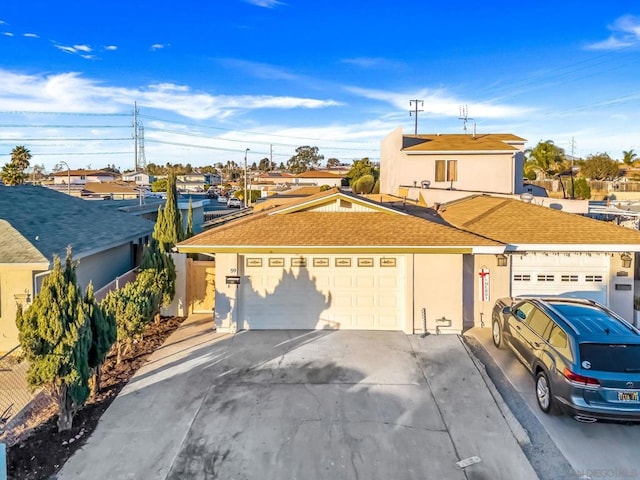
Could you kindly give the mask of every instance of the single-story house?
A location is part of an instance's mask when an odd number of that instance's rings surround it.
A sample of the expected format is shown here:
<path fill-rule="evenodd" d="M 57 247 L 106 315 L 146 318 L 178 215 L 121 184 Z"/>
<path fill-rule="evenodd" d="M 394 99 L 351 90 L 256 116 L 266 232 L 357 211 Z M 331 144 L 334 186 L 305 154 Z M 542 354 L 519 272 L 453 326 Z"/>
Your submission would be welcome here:
<path fill-rule="evenodd" d="M 54 181 L 54 185 L 83 185 L 89 182 L 112 182 L 120 176 L 113 172 L 98 170 L 91 170 L 79 169 L 77 170 L 62 170 L 52 174 Z"/>
<path fill-rule="evenodd" d="M 138 265 L 141 258 L 142 247 L 148 240 L 154 228 L 154 222 L 112 209 L 100 206 L 100 202 L 92 202 L 69 196 L 51 189 L 35 186 L 0 186 L 0 352 L 9 350 L 17 344 L 17 330 L 15 324 L 16 304 L 21 303 L 27 307 L 39 290 L 43 278 L 51 268 L 54 254 L 65 258 L 67 246 L 71 246 L 74 260 L 79 261 L 77 272 L 78 282 L 84 290 L 91 281 L 97 290 Z"/>
<path fill-rule="evenodd" d="M 149 186 L 155 181 L 155 177 L 144 172 L 139 171 L 137 172 L 128 172 L 123 174 L 121 179 L 125 182 L 134 182 L 139 186 Z"/>
<path fill-rule="evenodd" d="M 344 176 L 329 172 L 317 170 L 311 170 L 293 176 L 292 180 L 294 185 L 299 185 L 322 186 L 326 185 L 330 187 L 340 187 Z"/>
<path fill-rule="evenodd" d="M 433 332 L 461 332 L 464 326 L 473 323 L 474 302 L 477 296 L 474 286 L 473 256 L 479 254 L 497 255 L 506 247 L 499 242 L 445 225 L 436 215 L 432 221 L 347 193 L 332 189 L 270 210 L 255 213 L 206 231 L 182 242 L 177 246 L 179 253 L 200 253 L 215 257 L 215 322 L 220 331 L 233 331 L 245 329 L 337 329 L 400 330 L 411 334 L 425 328 Z"/>
<path fill-rule="evenodd" d="M 563 296 L 593 299 L 607 306 L 627 320 L 633 321 L 634 279 L 634 253 L 640 251 L 640 231 L 518 200 L 484 195 L 477 195 L 439 206 L 438 213 L 447 223 L 459 229 L 506 244 L 504 255 L 500 257 L 503 267 L 494 268 L 497 259 L 480 255 L 474 258 L 474 270 L 481 272 L 484 265 L 490 269 L 492 282 L 487 305 L 479 304 L 475 314 L 478 324 L 483 317 L 485 326 L 490 322 L 490 308 L 497 297 L 506 295 Z M 481 278 L 479 274 L 476 280 L 480 289 Z"/>

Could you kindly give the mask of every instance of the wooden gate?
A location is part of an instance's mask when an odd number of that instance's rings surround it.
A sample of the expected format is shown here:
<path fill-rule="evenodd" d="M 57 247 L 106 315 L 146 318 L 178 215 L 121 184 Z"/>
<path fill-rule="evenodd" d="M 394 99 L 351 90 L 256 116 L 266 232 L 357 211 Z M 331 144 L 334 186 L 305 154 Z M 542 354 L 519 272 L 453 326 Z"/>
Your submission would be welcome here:
<path fill-rule="evenodd" d="M 215 261 L 196 261 L 191 259 L 187 259 L 187 285 L 188 313 L 210 313 L 214 310 L 215 300 Z"/>

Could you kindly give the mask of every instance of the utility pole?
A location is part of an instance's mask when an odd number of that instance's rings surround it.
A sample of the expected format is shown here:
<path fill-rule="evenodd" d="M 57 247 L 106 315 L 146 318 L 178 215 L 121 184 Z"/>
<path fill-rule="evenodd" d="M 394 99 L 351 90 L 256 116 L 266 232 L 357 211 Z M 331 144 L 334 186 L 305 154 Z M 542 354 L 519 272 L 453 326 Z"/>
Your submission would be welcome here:
<path fill-rule="evenodd" d="M 470 120 L 474 120 L 473 118 L 469 118 L 468 116 L 468 112 L 467 105 L 465 105 L 460 107 L 460 115 L 458 119 L 463 121 L 463 131 L 466 135 L 467 131 L 467 121 Z"/>
<path fill-rule="evenodd" d="M 243 197 L 244 202 L 244 206 L 246 209 L 248 205 L 247 192 L 247 152 L 251 149 L 247 148 L 245 149 L 244 162 L 244 199 Z"/>
<path fill-rule="evenodd" d="M 134 102 L 133 121 L 133 128 L 134 150 L 134 172 L 138 172 L 138 122 L 137 117 L 138 113 L 137 102 Z"/>
<path fill-rule="evenodd" d="M 274 170 L 273 161 L 273 146 L 274 145 L 270 144 L 270 149 L 269 166 L 268 171 L 270 171 Z"/>
<path fill-rule="evenodd" d="M 144 142 L 144 126 L 142 122 L 139 122 L 139 126 L 138 130 L 139 132 L 138 147 L 138 165 L 142 170 L 146 170 L 146 158 Z"/>
<path fill-rule="evenodd" d="M 571 194 L 570 198 L 572 199 L 575 198 L 574 185 L 574 175 L 573 177 L 574 160 L 575 138 L 573 137 L 572 136 L 571 143 L 571 165 L 570 169 L 571 187 Z"/>
<path fill-rule="evenodd" d="M 410 112 L 410 116 L 414 115 L 415 117 L 415 128 L 414 132 L 416 136 L 418 133 L 418 114 L 419 112 L 423 112 L 425 110 L 420 110 L 418 109 L 418 105 L 419 103 L 422 107 L 424 104 L 423 100 L 416 99 L 414 100 L 410 100 L 410 108 L 414 103 L 415 105 L 415 109 L 411 111 Z"/>

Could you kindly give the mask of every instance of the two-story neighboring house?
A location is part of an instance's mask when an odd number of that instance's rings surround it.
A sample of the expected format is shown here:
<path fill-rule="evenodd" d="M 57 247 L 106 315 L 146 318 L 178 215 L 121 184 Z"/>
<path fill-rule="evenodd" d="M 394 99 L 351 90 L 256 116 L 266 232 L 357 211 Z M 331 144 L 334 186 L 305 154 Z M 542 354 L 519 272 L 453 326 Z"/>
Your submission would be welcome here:
<path fill-rule="evenodd" d="M 519 194 L 524 192 L 523 181 L 524 147 L 526 140 L 513 134 L 440 134 L 414 135 L 404 134 L 400 126 L 381 141 L 381 192 L 397 195 L 401 187 L 433 188 L 438 189 L 505 194 Z"/>

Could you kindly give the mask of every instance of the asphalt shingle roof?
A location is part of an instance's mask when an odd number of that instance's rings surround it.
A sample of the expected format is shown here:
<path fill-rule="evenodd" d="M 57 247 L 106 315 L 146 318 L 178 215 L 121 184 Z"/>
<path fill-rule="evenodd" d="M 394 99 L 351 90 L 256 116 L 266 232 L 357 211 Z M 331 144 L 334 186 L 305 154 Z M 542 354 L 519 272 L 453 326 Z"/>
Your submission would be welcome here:
<path fill-rule="evenodd" d="M 13 264 L 18 263 L 46 263 L 49 261 L 34 246 L 5 220 L 0 220 L 0 264 L 4 264 L 9 263 Z"/>
<path fill-rule="evenodd" d="M 611 245 L 640 244 L 640 231 L 634 230 L 542 206 L 523 202 L 519 200 L 487 196 L 476 196 L 442 205 L 439 212 L 446 222 L 458 228 L 508 244 Z"/>
<path fill-rule="evenodd" d="M 526 140 L 514 135 L 508 134 L 487 134 L 474 136 L 470 134 L 444 134 L 440 135 L 428 135 L 406 136 L 404 137 L 414 139 L 415 144 L 403 148 L 404 151 L 423 151 L 427 152 L 432 151 L 517 151 L 517 148 L 507 143 L 508 141 L 523 142 Z"/>
<path fill-rule="evenodd" d="M 29 251 L 23 254 L 32 259 L 38 256 L 25 244 L 29 244 L 48 260 L 52 260 L 53 253 L 64 257 L 68 245 L 72 246 L 74 258 L 79 258 L 91 252 L 111 248 L 134 239 L 148 235 L 153 231 L 154 222 L 125 213 L 101 207 L 98 201 L 82 200 L 48 188 L 35 186 L 0 186 L 0 219 L 5 221 L 0 226 L 0 237 L 13 236 L 15 242 L 0 241 L 0 258 L 9 259 L 14 263 L 19 262 L 22 254 L 17 250 L 25 248 Z M 15 238 L 16 233 L 25 240 L 21 242 Z"/>
<path fill-rule="evenodd" d="M 338 189 L 333 189 L 317 195 L 298 200 L 301 211 L 277 212 L 292 209 L 292 203 L 268 213 L 256 213 L 202 233 L 180 243 L 179 246 L 272 247 L 418 247 L 448 247 L 501 246 L 499 242 L 484 238 L 435 222 L 393 211 L 347 212 L 327 212 L 305 209 L 305 203 L 335 196 Z M 340 194 L 347 200 L 367 202 L 354 196 Z"/>

